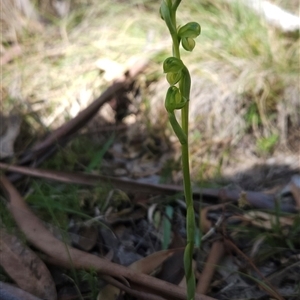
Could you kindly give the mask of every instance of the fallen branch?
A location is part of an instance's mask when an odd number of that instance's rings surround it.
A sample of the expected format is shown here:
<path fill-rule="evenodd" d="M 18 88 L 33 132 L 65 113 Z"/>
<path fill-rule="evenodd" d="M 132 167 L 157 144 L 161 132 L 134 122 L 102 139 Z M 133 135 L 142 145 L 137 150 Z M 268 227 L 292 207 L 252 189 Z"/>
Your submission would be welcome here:
<path fill-rule="evenodd" d="M 150 194 L 171 195 L 178 193 L 183 193 L 183 188 L 179 186 L 160 184 L 152 184 L 140 182 L 135 180 L 118 178 L 108 176 L 79 173 L 75 173 L 49 170 L 37 169 L 0 163 L 0 169 L 19 173 L 31 176 L 53 180 L 66 183 L 73 183 L 94 186 L 102 182 L 110 184 L 117 188 L 131 192 L 133 191 L 146 193 Z M 214 204 L 220 201 L 225 202 L 230 201 L 236 203 L 239 201 L 241 195 L 241 191 L 223 188 L 219 189 L 205 188 L 201 189 L 194 187 L 193 192 L 194 199 L 209 199 L 210 203 Z M 266 194 L 259 192 L 243 191 L 243 198 L 252 206 L 257 208 L 274 210 L 277 206 L 275 196 L 270 194 Z M 296 212 L 295 206 L 283 203 L 278 203 L 279 209 L 283 212 Z"/>

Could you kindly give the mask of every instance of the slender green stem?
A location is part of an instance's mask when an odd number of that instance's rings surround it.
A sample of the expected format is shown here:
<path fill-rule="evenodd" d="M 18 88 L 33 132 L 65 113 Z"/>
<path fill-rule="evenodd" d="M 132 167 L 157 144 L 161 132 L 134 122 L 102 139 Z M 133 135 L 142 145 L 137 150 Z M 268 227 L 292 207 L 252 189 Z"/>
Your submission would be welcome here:
<path fill-rule="evenodd" d="M 185 135 L 186 139 L 185 143 L 181 143 L 182 157 L 183 178 L 184 184 L 184 191 L 187 208 L 186 228 L 187 236 L 187 243 L 184 255 L 185 273 L 187 286 L 188 300 L 194 299 L 195 291 L 195 279 L 193 267 L 194 238 L 195 230 L 195 220 L 193 204 L 192 191 L 190 175 L 189 160 L 188 128 L 189 120 L 189 100 L 186 104 L 181 111 L 182 125 L 182 129 Z M 173 38 L 173 54 L 176 58 L 180 58 L 178 38 L 176 38 L 175 43 Z M 185 95 L 189 99 L 189 95 Z M 179 86 L 181 83 L 179 81 Z"/>
<path fill-rule="evenodd" d="M 170 123 L 181 144 L 187 144 L 187 136 L 185 132 L 182 129 L 177 121 L 176 117 L 174 113 L 175 112 L 168 114 L 169 120 Z"/>
<path fill-rule="evenodd" d="M 172 7 L 173 10 L 176 11 L 178 7 L 181 2 L 181 0 L 175 0 L 175 1 Z"/>
<path fill-rule="evenodd" d="M 189 100 L 186 104 L 181 110 L 182 124 L 182 129 L 186 136 L 186 143 L 181 145 L 182 151 L 182 165 L 183 171 L 184 189 L 185 199 L 187 207 L 186 229 L 187 235 L 187 244 L 184 255 L 188 258 L 185 261 L 185 268 L 188 297 L 188 300 L 194 299 L 195 289 L 195 280 L 194 271 L 192 267 L 193 255 L 194 250 L 195 218 L 194 213 L 192 191 L 190 173 L 189 160 L 188 125 L 189 121 Z"/>
<path fill-rule="evenodd" d="M 173 45 L 172 50 L 174 58 L 175 57 L 179 59 L 180 59 L 179 42 L 178 35 L 177 37 L 177 32 L 175 32 L 171 34 Z M 176 9 L 175 9 L 171 11 L 171 18 L 174 28 L 178 27 L 177 26 L 176 23 Z"/>
<path fill-rule="evenodd" d="M 187 205 L 193 204 L 191 183 L 189 165 L 189 154 L 188 133 L 188 120 L 189 102 L 187 102 L 187 104 L 183 107 L 181 112 L 182 120 L 182 129 L 186 136 L 186 143 L 182 145 L 182 165 L 183 169 L 184 185 L 185 196 Z"/>
<path fill-rule="evenodd" d="M 180 52 L 179 47 L 181 41 L 185 50 L 192 51 L 195 45 L 193 38 L 197 37 L 200 33 L 201 29 L 199 24 L 194 22 L 188 23 L 177 31 L 176 18 L 176 12 L 181 0 L 164 0 L 161 7 L 161 14 L 166 23 L 172 38 L 172 50 L 173 58 L 168 58 L 164 63 L 164 72 L 167 73 L 167 79 L 172 86 L 168 90 L 165 103 L 171 125 L 181 144 L 182 154 L 182 164 L 184 187 L 184 191 L 187 209 L 186 222 L 187 243 L 184 254 L 184 265 L 187 287 L 187 300 L 193 300 L 195 297 L 195 291 L 196 287 L 193 266 L 193 257 L 195 238 L 195 215 L 194 211 L 190 173 L 189 162 L 188 123 L 189 125 L 189 104 L 191 81 L 189 72 L 180 59 Z M 176 119 L 174 109 L 181 109 L 181 115 L 182 121 L 180 126 Z M 179 88 L 173 85 L 178 84 Z M 178 77 L 179 82 L 176 81 Z"/>

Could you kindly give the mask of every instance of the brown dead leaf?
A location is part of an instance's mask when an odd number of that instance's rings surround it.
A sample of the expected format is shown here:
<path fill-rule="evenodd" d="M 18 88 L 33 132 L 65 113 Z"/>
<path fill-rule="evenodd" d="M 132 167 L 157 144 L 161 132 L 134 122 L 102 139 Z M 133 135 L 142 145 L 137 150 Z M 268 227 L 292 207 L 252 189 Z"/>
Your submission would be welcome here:
<path fill-rule="evenodd" d="M 98 230 L 96 226 L 91 225 L 79 224 L 74 224 L 76 225 L 72 226 L 69 230 L 72 243 L 78 248 L 81 249 L 85 251 L 89 251 L 96 245 L 98 236 Z"/>
<path fill-rule="evenodd" d="M 175 250 L 163 250 L 154 253 L 148 256 L 133 263 L 129 266 L 130 269 L 142 273 L 146 274 L 150 274 L 156 271 L 159 266 L 168 258 L 174 254 Z M 117 299 L 121 291 L 117 288 L 111 285 L 107 285 L 100 291 L 97 297 L 97 300 L 113 300 Z"/>
<path fill-rule="evenodd" d="M 185 242 L 178 232 L 178 229 L 175 229 L 173 238 L 170 244 L 169 248 L 174 249 L 176 249 L 176 252 L 165 261 L 164 262 L 160 271 L 157 276 L 159 278 L 165 281 L 178 285 L 182 279 L 184 275 L 184 270 L 183 259 L 185 246 Z"/>
<path fill-rule="evenodd" d="M 18 285 L 22 289 L 34 295 L 47 300 L 57 299 L 56 288 L 50 273 L 45 265 L 36 254 L 22 243 L 18 238 L 8 234 L 2 229 L 0 229 L 0 258 L 1 256 L 0 264 L 6 272 Z"/>
<path fill-rule="evenodd" d="M 205 233 L 209 231 L 209 230 L 213 225 L 211 221 L 207 219 L 207 214 L 210 208 L 211 207 L 205 207 L 201 209 L 201 218 L 200 216 L 201 224 L 201 232 Z"/>
<path fill-rule="evenodd" d="M 222 214 L 222 210 L 226 209 L 224 204 L 220 204 L 218 205 L 214 205 L 205 207 L 201 209 L 201 215 L 200 219 L 201 221 L 201 225 L 200 223 L 202 233 L 207 233 L 213 226 L 214 225 L 212 221 L 208 219 L 208 217 L 209 213 L 215 211 L 215 210 L 219 211 L 220 209 L 220 215 Z"/>
<path fill-rule="evenodd" d="M 137 261 L 130 265 L 130 269 L 146 274 L 150 274 L 156 271 L 157 268 L 168 258 L 173 255 L 176 250 L 172 249 L 170 250 L 162 250 L 154 253 L 138 261 Z"/>

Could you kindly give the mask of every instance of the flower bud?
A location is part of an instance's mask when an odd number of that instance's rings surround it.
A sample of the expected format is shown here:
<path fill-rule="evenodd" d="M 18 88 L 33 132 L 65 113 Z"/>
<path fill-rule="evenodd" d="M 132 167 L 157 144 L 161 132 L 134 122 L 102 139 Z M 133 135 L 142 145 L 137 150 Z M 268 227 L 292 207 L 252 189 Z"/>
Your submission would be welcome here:
<path fill-rule="evenodd" d="M 180 72 L 169 72 L 168 74 L 167 72 L 166 78 L 170 85 L 176 85 L 174 84 L 178 83 L 182 76 L 182 73 Z"/>
<path fill-rule="evenodd" d="M 177 73 L 181 71 L 184 67 L 184 66 L 183 62 L 179 59 L 175 57 L 169 57 L 164 61 L 163 66 L 164 73 Z"/>
<path fill-rule="evenodd" d="M 194 39 L 192 38 L 186 37 L 188 38 L 182 38 L 181 42 L 183 47 L 186 51 L 192 51 L 194 49 L 195 45 L 196 44 Z"/>
<path fill-rule="evenodd" d="M 185 25 L 181 27 L 180 28 L 178 31 L 178 36 L 181 38 L 195 38 L 199 36 L 201 32 L 201 28 L 199 24 L 196 22 L 190 22 Z"/>
<path fill-rule="evenodd" d="M 169 14 L 169 9 L 167 4 L 166 1 L 162 1 L 162 3 L 160 7 L 160 15 L 162 20 L 165 20 L 166 16 L 166 14 Z"/>
<path fill-rule="evenodd" d="M 165 101 L 165 106 L 167 111 L 171 113 L 176 109 L 180 109 L 183 108 L 186 103 L 186 100 L 182 98 L 182 97 L 179 90 L 176 86 L 172 86 L 168 89 Z"/>

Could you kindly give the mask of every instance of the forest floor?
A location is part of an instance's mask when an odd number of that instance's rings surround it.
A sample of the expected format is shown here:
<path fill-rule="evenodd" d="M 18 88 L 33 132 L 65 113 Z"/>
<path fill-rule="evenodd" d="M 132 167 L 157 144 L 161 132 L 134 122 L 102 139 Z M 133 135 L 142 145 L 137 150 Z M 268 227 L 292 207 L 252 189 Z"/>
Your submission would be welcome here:
<path fill-rule="evenodd" d="M 162 62 L 171 54 L 171 43 L 167 30 L 158 13 L 159 1 L 113 1 L 76 0 L 65 18 L 59 19 L 48 11 L 43 11 L 45 22 L 29 23 L 19 32 L 13 22 L 2 28 L 2 52 L 0 153 L 1 185 L 3 192 L 0 203 L 0 293 L 16 293 L 10 289 L 13 285 L 40 298 L 55 299 L 185 299 L 185 283 L 182 258 L 185 241 L 185 203 L 183 198 L 180 146 L 168 123 L 164 105 L 164 98 L 168 86 L 162 71 Z M 194 257 L 198 299 L 300 299 L 300 164 L 299 37 L 295 34 L 284 34 L 241 5 L 222 1 L 205 0 L 200 3 L 182 1 L 177 18 L 183 22 L 196 21 L 201 24 L 202 32 L 193 53 L 181 56 L 191 71 L 192 83 L 190 110 L 190 160 L 197 223 L 196 248 Z M 297 11 L 297 1 L 290 1 L 286 9 Z M 284 6 L 285 1 L 272 1 Z"/>

